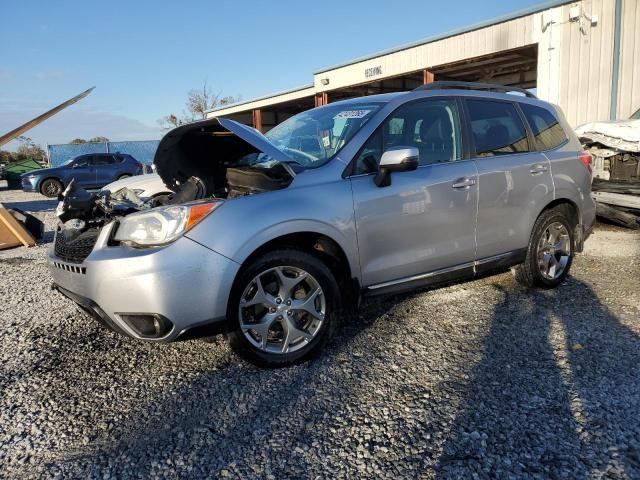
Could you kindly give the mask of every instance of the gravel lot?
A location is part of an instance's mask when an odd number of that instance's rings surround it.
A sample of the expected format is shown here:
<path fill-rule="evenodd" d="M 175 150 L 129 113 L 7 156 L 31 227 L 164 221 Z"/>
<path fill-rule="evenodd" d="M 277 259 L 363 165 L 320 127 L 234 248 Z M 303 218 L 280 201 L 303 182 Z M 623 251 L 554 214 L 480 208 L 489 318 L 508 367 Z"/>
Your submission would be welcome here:
<path fill-rule="evenodd" d="M 509 273 L 435 290 L 367 301 L 359 315 L 342 326 L 326 354 L 307 364 L 279 370 L 259 370 L 236 358 L 222 341 L 212 344 L 196 341 L 167 345 L 149 345 L 132 341 L 103 329 L 62 296 L 52 291 L 44 256 L 48 245 L 0 251 L 0 478 L 146 478 L 150 477 L 315 478 L 640 478 L 640 234 L 608 226 L 599 226 L 587 244 L 587 251 L 576 258 L 569 281 L 555 291 L 527 291 L 516 284 Z M 29 210 L 48 210 L 55 205 L 37 194 L 0 190 L 0 201 Z M 49 213 L 48 231 L 54 226 Z"/>

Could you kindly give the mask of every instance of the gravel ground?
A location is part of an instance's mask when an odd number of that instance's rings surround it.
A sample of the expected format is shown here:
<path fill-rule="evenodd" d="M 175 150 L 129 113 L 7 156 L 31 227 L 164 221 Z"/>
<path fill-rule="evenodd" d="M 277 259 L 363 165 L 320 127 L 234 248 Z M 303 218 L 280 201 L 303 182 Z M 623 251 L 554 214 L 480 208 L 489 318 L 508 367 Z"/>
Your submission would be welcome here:
<path fill-rule="evenodd" d="M 46 244 L 0 252 L 0 477 L 11 478 L 191 478 L 218 477 L 279 479 L 284 478 L 640 478 L 640 234 L 600 225 L 575 261 L 569 281 L 554 291 L 528 291 L 518 286 L 508 273 L 431 291 L 369 300 L 357 317 L 343 325 L 324 356 L 303 365 L 279 370 L 260 370 L 236 358 L 222 341 L 211 344 L 195 341 L 166 345 L 149 345 L 129 340 L 103 329 L 59 294 L 52 292 L 45 262 Z M 29 210 L 50 210 L 55 204 L 37 195 L 0 190 L 0 201 Z"/>

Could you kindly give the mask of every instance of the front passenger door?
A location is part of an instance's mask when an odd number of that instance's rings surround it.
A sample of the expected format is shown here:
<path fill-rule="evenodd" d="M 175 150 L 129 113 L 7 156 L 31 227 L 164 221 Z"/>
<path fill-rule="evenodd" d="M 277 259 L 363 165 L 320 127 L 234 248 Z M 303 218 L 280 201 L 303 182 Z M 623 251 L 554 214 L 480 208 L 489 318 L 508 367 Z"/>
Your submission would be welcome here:
<path fill-rule="evenodd" d="M 75 179 L 75 184 L 84 188 L 93 186 L 95 178 L 95 173 L 91 164 L 92 155 L 85 155 L 75 159 L 72 164 L 72 170 L 70 173 L 70 177 Z"/>
<path fill-rule="evenodd" d="M 475 162 L 463 158 L 459 110 L 455 99 L 429 99 L 404 104 L 388 117 L 365 144 L 355 160 L 354 174 L 351 178 L 363 286 L 377 288 L 386 283 L 400 284 L 410 281 L 412 276 L 421 276 L 452 267 L 469 266 L 475 259 L 475 229 L 477 202 L 477 175 Z M 373 180 L 382 153 L 390 148 L 399 146 L 417 147 L 420 154 L 420 166 L 414 171 L 391 173 L 391 185 L 378 188 Z"/>

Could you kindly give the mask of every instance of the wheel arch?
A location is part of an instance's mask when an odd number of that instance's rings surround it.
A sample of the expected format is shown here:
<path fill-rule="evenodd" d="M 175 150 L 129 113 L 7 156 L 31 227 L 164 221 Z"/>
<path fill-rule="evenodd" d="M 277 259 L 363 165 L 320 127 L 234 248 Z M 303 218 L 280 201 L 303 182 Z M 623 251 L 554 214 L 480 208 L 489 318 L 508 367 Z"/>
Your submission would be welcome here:
<path fill-rule="evenodd" d="M 581 214 L 580 209 L 576 203 L 572 200 L 568 198 L 557 198 L 550 202 L 540 211 L 536 217 L 536 219 L 542 214 L 546 211 L 559 206 L 564 205 L 568 208 L 568 212 L 571 220 L 573 220 L 573 227 L 581 223 Z"/>
<path fill-rule="evenodd" d="M 281 249 L 290 249 L 299 250 L 313 255 L 325 263 L 332 271 L 336 275 L 340 290 L 343 294 L 343 300 L 350 302 L 356 301 L 359 297 L 359 278 L 343 246 L 331 236 L 321 232 L 312 230 L 303 230 L 283 234 L 264 242 L 252 250 L 241 262 L 241 267 L 235 277 L 232 290 L 236 288 L 236 283 L 242 271 L 254 262 L 259 257 L 269 252 Z"/>
<path fill-rule="evenodd" d="M 60 177 L 53 175 L 47 175 L 38 181 L 37 186 L 37 191 L 42 194 L 41 188 L 45 181 L 50 180 L 55 180 L 61 183 L 64 190 L 65 184 L 65 183 Z"/>

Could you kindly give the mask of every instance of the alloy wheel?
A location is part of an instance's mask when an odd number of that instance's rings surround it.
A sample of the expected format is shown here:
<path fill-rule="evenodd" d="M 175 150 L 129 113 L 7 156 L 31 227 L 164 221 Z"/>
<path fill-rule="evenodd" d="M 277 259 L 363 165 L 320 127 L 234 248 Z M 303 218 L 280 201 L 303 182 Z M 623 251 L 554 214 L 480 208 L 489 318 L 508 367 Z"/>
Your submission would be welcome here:
<path fill-rule="evenodd" d="M 569 233 L 565 225 L 560 222 L 553 222 L 544 230 L 538 243 L 537 252 L 537 257 L 539 269 L 542 276 L 549 280 L 554 280 L 559 278 L 565 270 L 571 255 L 571 241 Z"/>
<path fill-rule="evenodd" d="M 247 340 L 255 347 L 265 352 L 280 354 L 290 353 L 298 350 L 309 344 L 320 330 L 326 316 L 326 299 L 322 288 L 319 283 L 311 274 L 300 268 L 289 266 L 278 266 L 267 270 L 255 276 L 245 289 L 240 299 L 239 310 L 240 327 Z"/>
<path fill-rule="evenodd" d="M 59 193 L 60 189 L 58 184 L 54 182 L 50 181 L 45 183 L 44 188 L 45 194 L 50 197 L 55 196 Z"/>

